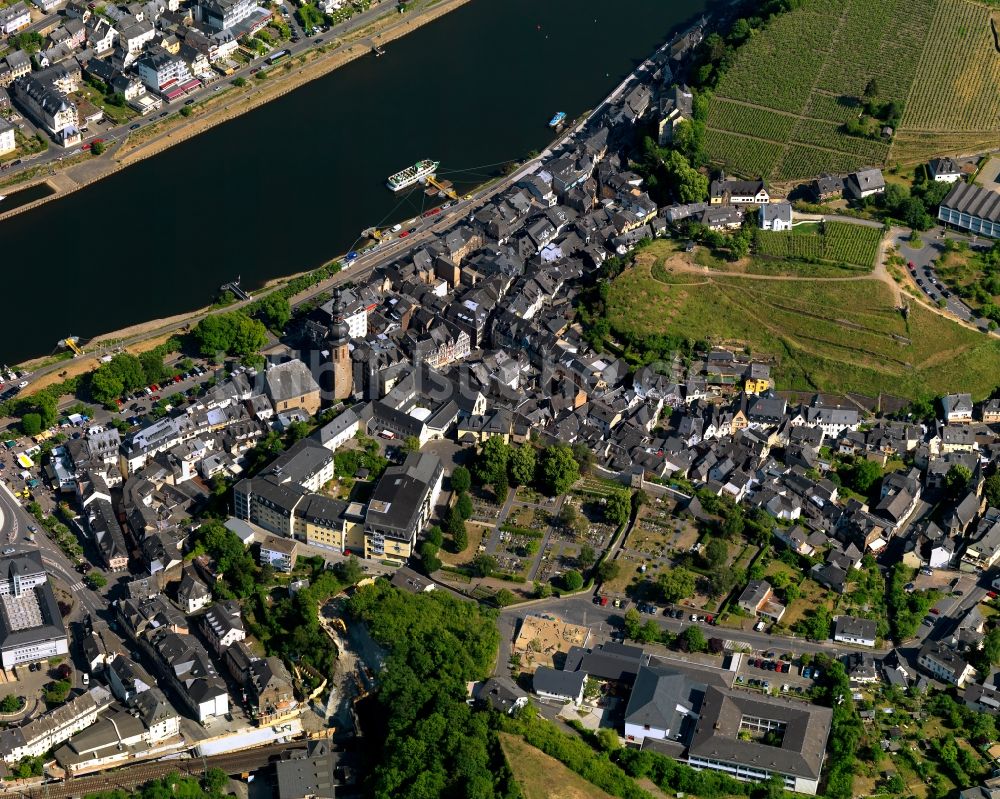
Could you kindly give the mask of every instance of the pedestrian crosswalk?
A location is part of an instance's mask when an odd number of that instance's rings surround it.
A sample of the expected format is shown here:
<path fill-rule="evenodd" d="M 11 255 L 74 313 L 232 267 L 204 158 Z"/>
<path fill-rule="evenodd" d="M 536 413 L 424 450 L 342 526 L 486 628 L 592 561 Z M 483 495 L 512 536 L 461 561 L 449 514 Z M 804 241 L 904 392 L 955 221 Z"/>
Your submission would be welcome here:
<path fill-rule="evenodd" d="M 82 581 L 78 581 L 69 588 L 72 593 L 76 593 L 83 590 L 86 587 Z"/>

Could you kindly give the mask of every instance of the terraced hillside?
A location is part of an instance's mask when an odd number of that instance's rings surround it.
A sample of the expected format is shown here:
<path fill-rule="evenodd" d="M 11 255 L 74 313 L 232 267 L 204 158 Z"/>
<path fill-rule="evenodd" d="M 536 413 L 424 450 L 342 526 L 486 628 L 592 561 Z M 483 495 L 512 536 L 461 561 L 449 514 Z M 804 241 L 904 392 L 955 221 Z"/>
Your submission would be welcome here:
<path fill-rule="evenodd" d="M 936 152 L 976 149 L 991 144 L 1000 146 L 1000 54 L 994 46 L 988 7 L 969 0 L 810 0 L 800 8 L 775 18 L 765 29 L 752 36 L 740 50 L 736 62 L 719 84 L 709 110 L 707 146 L 713 159 L 735 173 L 778 181 L 805 178 L 824 172 L 843 172 L 896 160 L 921 159 Z M 877 125 L 865 135 L 849 135 L 843 126 L 859 118 L 866 89 L 882 104 L 894 103 L 903 110 L 902 123 L 894 141 L 880 136 Z"/>
<path fill-rule="evenodd" d="M 891 287 L 874 272 L 862 277 L 819 278 L 806 274 L 816 267 L 806 266 L 798 277 L 720 274 L 696 264 L 684 265 L 683 258 L 667 242 L 657 242 L 642 253 L 635 265 L 613 281 L 606 306 L 612 332 L 639 339 L 657 334 L 670 334 L 722 345 L 748 347 L 752 352 L 774 356 L 779 361 L 774 373 L 779 388 L 839 392 L 852 391 L 873 396 L 881 392 L 913 398 L 944 393 L 958 386 L 980 398 L 993 391 L 1000 366 L 1000 341 L 969 329 L 922 306 L 912 305 L 908 320 L 898 311 Z"/>

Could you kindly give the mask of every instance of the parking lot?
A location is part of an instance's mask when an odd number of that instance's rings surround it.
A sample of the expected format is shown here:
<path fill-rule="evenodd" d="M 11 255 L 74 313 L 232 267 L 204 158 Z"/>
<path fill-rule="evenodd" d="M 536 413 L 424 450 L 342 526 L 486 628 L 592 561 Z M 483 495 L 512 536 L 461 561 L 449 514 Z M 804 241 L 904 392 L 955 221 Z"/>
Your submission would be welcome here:
<path fill-rule="evenodd" d="M 802 666 L 785 653 L 770 650 L 760 655 L 747 655 L 743 657 L 735 681 L 735 686 L 768 693 L 795 696 L 807 696 L 818 678 L 823 675 L 821 671 L 809 665 Z"/>

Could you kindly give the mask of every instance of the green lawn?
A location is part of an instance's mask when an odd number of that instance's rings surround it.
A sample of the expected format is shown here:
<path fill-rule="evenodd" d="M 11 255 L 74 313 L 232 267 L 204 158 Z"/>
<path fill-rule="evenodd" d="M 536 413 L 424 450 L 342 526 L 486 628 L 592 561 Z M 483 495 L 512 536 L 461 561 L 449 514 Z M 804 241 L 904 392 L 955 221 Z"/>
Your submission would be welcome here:
<path fill-rule="evenodd" d="M 607 312 L 612 329 L 641 336 L 667 332 L 695 340 L 706 339 L 716 344 L 749 347 L 752 352 L 776 356 L 778 363 L 774 375 L 779 388 L 832 391 L 854 391 L 872 396 L 881 392 L 907 397 L 967 390 L 977 398 L 987 396 L 997 384 L 1000 371 L 1000 343 L 984 334 L 972 331 L 919 306 L 912 307 L 908 321 L 895 308 L 888 286 L 873 279 L 811 282 L 807 280 L 755 280 L 735 275 L 730 277 L 704 276 L 693 272 L 687 284 L 667 285 L 657 280 L 651 271 L 658 253 L 673 253 L 672 245 L 658 242 L 648 249 L 649 255 L 612 282 Z"/>

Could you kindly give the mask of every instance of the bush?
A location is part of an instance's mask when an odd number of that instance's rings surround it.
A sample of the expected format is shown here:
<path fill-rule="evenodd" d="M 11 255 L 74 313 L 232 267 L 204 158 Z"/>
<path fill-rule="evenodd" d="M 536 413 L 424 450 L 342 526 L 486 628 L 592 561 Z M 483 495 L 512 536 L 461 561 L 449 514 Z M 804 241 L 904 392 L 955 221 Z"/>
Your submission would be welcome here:
<path fill-rule="evenodd" d="M 579 590 L 583 586 L 584 582 L 582 575 L 577 570 L 570 570 L 563 575 L 562 580 L 564 586 L 566 590 L 573 591 Z"/>

